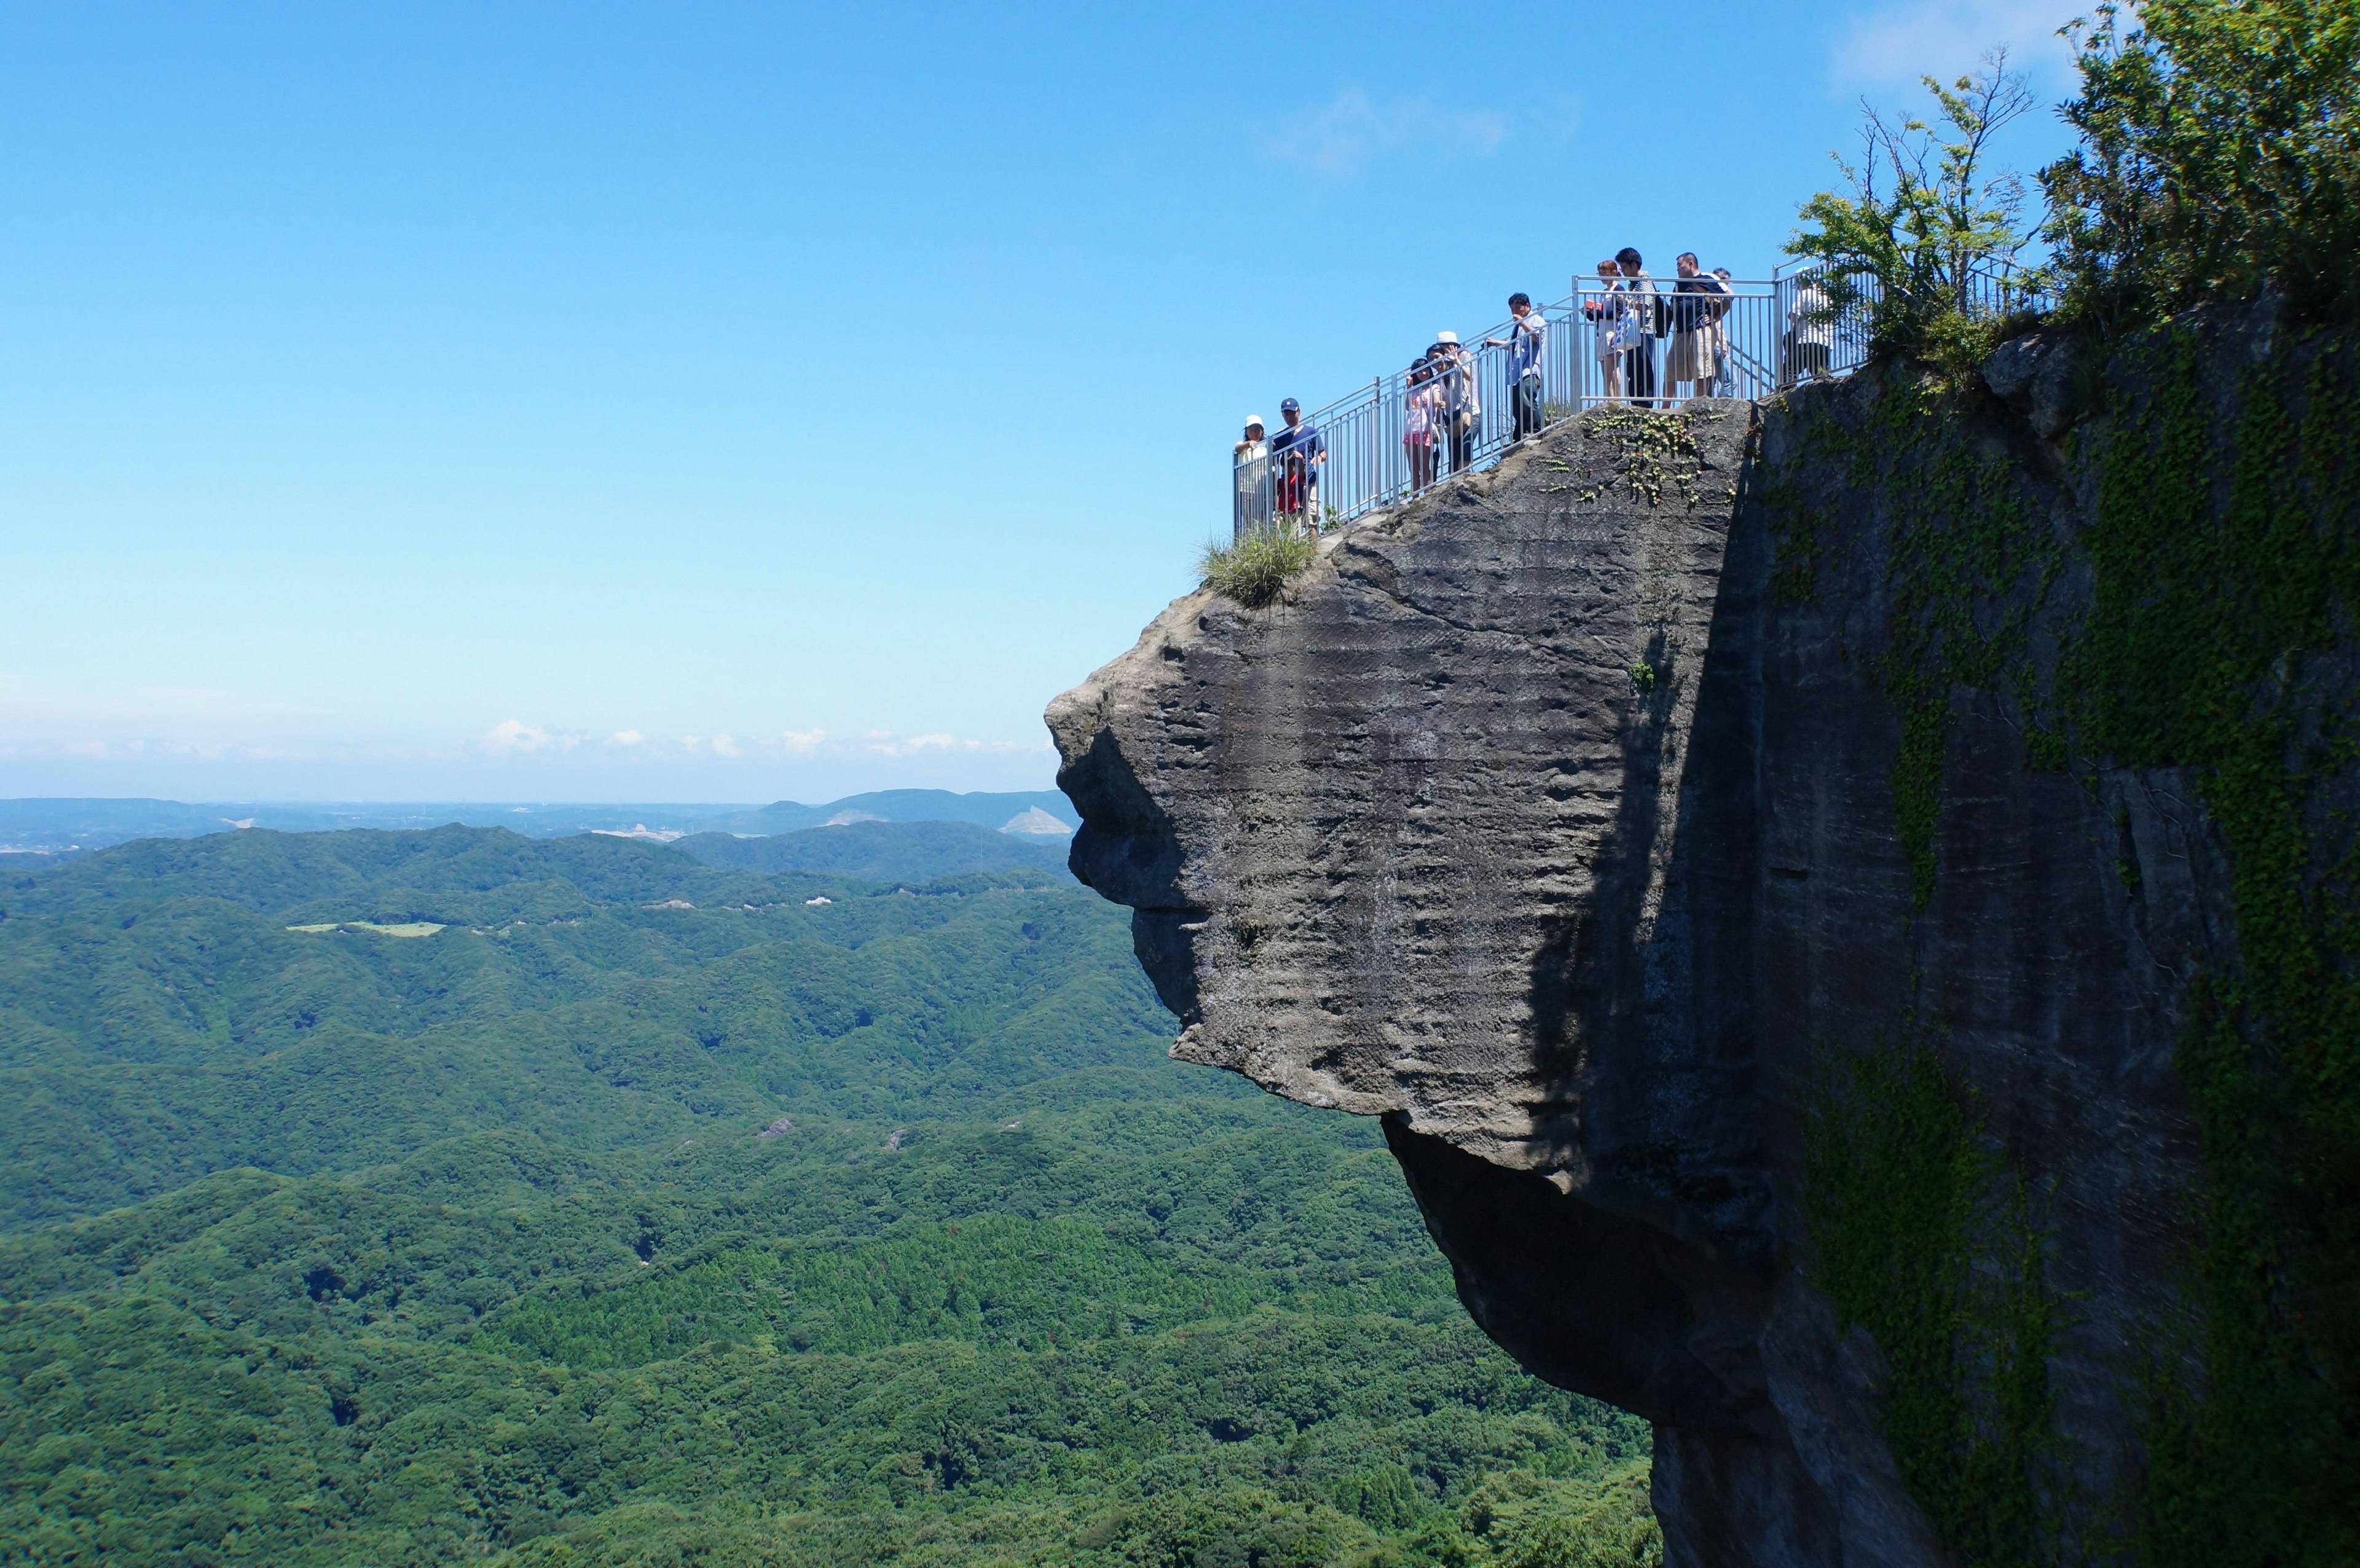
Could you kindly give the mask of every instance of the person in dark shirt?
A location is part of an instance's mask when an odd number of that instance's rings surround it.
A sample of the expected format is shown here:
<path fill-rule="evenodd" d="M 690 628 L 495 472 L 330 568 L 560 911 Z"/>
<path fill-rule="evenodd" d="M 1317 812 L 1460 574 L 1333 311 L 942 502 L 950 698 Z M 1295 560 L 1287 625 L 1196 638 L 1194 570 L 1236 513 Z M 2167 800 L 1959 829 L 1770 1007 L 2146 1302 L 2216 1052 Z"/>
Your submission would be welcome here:
<path fill-rule="evenodd" d="M 1319 476 L 1327 453 L 1324 437 L 1317 426 L 1303 420 L 1298 401 L 1289 397 L 1280 404 L 1284 427 L 1271 439 L 1270 449 L 1275 480 L 1276 510 L 1282 515 L 1294 517 L 1306 532 L 1316 533 L 1320 529 Z"/>
<path fill-rule="evenodd" d="M 1665 389 L 1675 394 L 1683 385 L 1692 387 L 1694 397 L 1710 396 L 1718 375 L 1719 321 L 1729 307 L 1728 290 L 1716 277 L 1702 272 L 1694 253 L 1684 253 L 1675 259 L 1678 278 L 1667 304 L 1672 340 L 1664 372 Z"/>

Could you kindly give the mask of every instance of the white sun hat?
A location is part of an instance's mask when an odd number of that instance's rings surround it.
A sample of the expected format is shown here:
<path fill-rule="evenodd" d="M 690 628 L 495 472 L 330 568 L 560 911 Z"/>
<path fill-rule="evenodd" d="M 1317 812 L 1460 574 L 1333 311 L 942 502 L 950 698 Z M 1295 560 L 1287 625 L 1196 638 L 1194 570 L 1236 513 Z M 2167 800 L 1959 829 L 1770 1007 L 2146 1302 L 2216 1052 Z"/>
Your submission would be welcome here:
<path fill-rule="evenodd" d="M 1437 343 L 1457 346 L 1459 341 L 1455 332 L 1446 330 L 1437 332 L 1434 341 Z"/>
<path fill-rule="evenodd" d="M 1260 414 L 1249 414 L 1245 420 L 1245 426 L 1250 427 L 1259 425 L 1264 425 L 1264 421 Z"/>

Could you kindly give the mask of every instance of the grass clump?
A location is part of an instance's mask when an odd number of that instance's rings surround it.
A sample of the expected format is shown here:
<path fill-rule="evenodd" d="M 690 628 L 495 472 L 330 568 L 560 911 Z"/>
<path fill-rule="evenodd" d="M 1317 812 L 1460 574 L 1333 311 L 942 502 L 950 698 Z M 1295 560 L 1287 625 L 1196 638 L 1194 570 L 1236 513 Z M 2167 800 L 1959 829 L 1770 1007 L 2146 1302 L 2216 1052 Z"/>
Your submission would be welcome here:
<path fill-rule="evenodd" d="M 1262 608 L 1280 599 L 1291 580 L 1308 568 L 1317 553 L 1316 538 L 1294 531 L 1265 528 L 1251 531 L 1229 545 L 1208 542 L 1199 561 L 1200 584 L 1251 608 Z"/>

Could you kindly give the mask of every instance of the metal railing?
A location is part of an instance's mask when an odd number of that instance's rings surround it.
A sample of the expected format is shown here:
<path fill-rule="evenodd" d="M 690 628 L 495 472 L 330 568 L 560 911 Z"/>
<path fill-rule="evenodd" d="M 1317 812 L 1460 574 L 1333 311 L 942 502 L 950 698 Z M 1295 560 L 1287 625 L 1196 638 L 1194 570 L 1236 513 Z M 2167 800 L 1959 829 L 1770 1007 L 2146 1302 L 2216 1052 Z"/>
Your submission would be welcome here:
<path fill-rule="evenodd" d="M 1490 466 L 1526 434 L 1537 433 L 1584 409 L 1613 403 L 1655 409 L 1677 408 L 1694 396 L 1761 398 L 1807 379 L 1846 375 L 1867 362 L 1877 300 L 1873 279 L 1831 291 L 1816 267 L 1805 265 L 1765 280 L 1576 278 L 1571 295 L 1536 310 L 1546 333 L 1534 386 L 1518 386 L 1512 320 L 1463 341 L 1464 355 L 1435 374 L 1415 363 L 1303 416 L 1310 439 L 1273 429 L 1259 451 L 1241 447 L 1233 463 L 1234 536 L 1273 527 L 1332 527 L 1400 503 L 1453 476 Z M 1978 279 L 1972 312 L 2000 315 L 2042 304 L 2040 296 L 2001 277 Z M 1726 292 L 1699 292 L 1710 282 Z"/>

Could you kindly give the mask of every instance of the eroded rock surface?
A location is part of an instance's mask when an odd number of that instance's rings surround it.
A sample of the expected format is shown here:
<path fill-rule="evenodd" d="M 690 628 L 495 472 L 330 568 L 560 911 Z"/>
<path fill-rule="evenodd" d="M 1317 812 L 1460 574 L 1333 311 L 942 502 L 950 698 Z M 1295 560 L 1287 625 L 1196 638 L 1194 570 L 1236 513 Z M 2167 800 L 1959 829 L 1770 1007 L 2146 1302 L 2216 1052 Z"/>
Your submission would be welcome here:
<path fill-rule="evenodd" d="M 1937 694 L 1939 809 L 1916 855 L 1899 817 L 1892 627 L 1913 614 L 1904 521 L 1929 506 L 1858 482 L 1874 442 L 1910 440 L 1909 400 L 1868 376 L 1763 405 L 1699 402 L 1675 417 L 1592 412 L 1481 474 L 1328 539 L 1288 602 L 1253 612 L 1205 593 L 1184 598 L 1047 715 L 1082 823 L 1071 857 L 1077 877 L 1133 910 L 1138 955 L 1184 1028 L 1175 1056 L 1232 1070 L 1299 1102 L 1377 1116 L 1476 1321 L 1535 1373 L 1656 1422 L 1655 1501 L 1674 1564 L 1937 1564 L 1950 1560 L 1880 1434 L 1881 1352 L 1812 1287 L 1802 1203 L 1802 1096 L 1824 1051 L 1865 1052 L 1907 1029 L 1930 1033 L 2038 1205 L 2047 1289 L 2071 1304 L 2049 1351 L 2057 1530 L 2100 1530 L 2136 1449 L 2133 1374 L 2181 1248 L 2196 1137 L 2170 1063 L 2190 972 L 2234 960 L 2223 854 L 2179 775 L 2032 765 L 2022 689 Z M 2057 623 L 2088 589 L 2069 549 L 2093 482 L 2059 441 L 2084 416 L 2064 392 L 2070 346 L 2039 342 L 1994 367 L 1994 396 L 1957 404 L 1940 438 L 2009 508 L 2008 581 L 1973 585 L 1969 614 L 2018 639 L 2027 683 L 2051 680 Z M 2223 341 L 2222 386 L 2253 345 Z"/>
<path fill-rule="evenodd" d="M 1741 529 L 1755 409 L 1716 401 L 1668 420 L 1611 409 L 1401 512 L 1333 538 L 1289 604 L 1251 612 L 1205 593 L 1175 603 L 1131 651 L 1051 708 L 1065 787 L 1084 818 L 1072 862 L 1084 881 L 1132 908 L 1139 956 L 1184 1027 L 1175 1056 L 1234 1070 L 1303 1103 L 1385 1116 L 1390 1138 L 1479 1323 L 1536 1372 L 1656 1421 L 1665 1510 L 1735 1546 L 1695 1542 L 1693 1562 L 1830 1561 L 1844 1525 L 1920 1545 L 1923 1530 L 1863 1431 L 1856 1389 L 1820 1367 L 1837 1355 L 1831 1318 L 1779 1303 L 1775 1204 L 1745 926 L 1757 877 L 1751 623 L 1766 562 Z M 1798 1439 L 1772 1390 L 1794 1372 L 1763 1345 L 1777 1315 L 1809 1384 L 1838 1388 Z"/>

